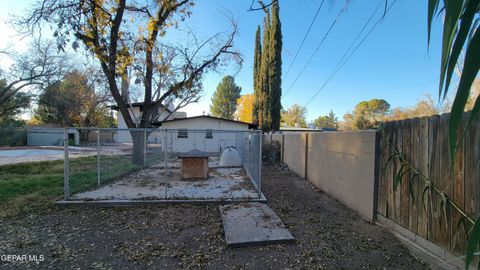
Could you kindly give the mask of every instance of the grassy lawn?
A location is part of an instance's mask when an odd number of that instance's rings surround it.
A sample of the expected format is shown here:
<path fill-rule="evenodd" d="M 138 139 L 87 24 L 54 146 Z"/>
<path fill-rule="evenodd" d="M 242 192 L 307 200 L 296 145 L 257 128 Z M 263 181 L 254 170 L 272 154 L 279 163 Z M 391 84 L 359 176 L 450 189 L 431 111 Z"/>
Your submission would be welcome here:
<path fill-rule="evenodd" d="M 0 217 L 27 211 L 32 208 L 45 206 L 62 197 L 63 196 L 64 174 L 64 164 L 63 160 L 57 160 L 55 161 L 47 161 L 17 164 L 0 166 Z M 97 158 L 93 156 L 91 157 L 84 157 L 70 160 L 70 183 L 71 193 L 75 193 L 85 191 L 97 187 Z M 131 161 L 131 156 L 101 156 L 101 186 L 113 181 L 126 174 L 136 170 L 137 168 Z"/>
<path fill-rule="evenodd" d="M 70 193 L 72 194 L 85 191 L 96 188 L 98 186 L 97 177 L 97 158 L 94 156 L 91 157 L 81 158 L 70 161 Z M 104 185 L 109 183 L 128 173 L 135 171 L 138 167 L 133 164 L 131 156 L 126 155 L 120 156 L 101 156 L 100 169 L 101 180 L 100 185 Z M 62 178 L 62 189 L 63 187 L 63 176 Z"/>

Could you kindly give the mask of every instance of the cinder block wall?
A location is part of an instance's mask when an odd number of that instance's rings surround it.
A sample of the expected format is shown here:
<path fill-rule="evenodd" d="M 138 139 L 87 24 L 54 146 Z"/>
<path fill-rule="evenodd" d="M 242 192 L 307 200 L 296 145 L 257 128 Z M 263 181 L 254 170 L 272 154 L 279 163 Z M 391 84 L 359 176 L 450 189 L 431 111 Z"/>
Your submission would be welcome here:
<path fill-rule="evenodd" d="M 350 208 L 356 211 L 367 220 L 373 221 L 376 214 L 376 178 L 375 174 L 376 150 L 376 131 L 339 132 L 312 133 L 308 135 L 307 169 L 307 179 L 320 189 L 334 197 Z"/>
<path fill-rule="evenodd" d="M 373 221 L 376 214 L 376 201 L 377 191 L 375 170 L 376 162 L 377 132 L 373 130 L 366 131 L 298 133 L 266 135 L 269 141 L 279 141 L 282 145 L 282 160 L 291 170 L 309 181 L 318 188 L 334 197 L 350 208 L 356 211 L 366 220 Z"/>
<path fill-rule="evenodd" d="M 297 173 L 300 177 L 305 178 L 306 176 L 305 172 L 306 172 L 307 161 L 306 152 L 307 140 L 308 134 L 304 133 L 300 133 L 296 134 L 284 134 L 284 141 L 283 150 L 284 154 L 283 158 L 283 162 L 288 165 L 290 170 Z"/>

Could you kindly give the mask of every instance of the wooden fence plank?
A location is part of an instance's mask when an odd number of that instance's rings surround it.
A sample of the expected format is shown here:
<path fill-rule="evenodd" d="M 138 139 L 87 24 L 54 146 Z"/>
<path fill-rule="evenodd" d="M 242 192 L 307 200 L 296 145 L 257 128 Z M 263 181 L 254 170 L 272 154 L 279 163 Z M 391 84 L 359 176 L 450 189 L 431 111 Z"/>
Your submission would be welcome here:
<path fill-rule="evenodd" d="M 404 173 L 402 172 L 403 176 L 401 181 L 401 208 L 400 206 L 401 214 L 401 223 L 404 227 L 409 228 L 409 219 L 410 195 L 410 191 L 409 182 L 410 172 Z M 411 125 L 410 121 L 406 120 L 401 120 L 402 130 L 402 146 L 400 150 L 405 159 L 409 162 L 411 162 L 411 157 L 410 153 L 411 149 L 410 139 L 411 135 Z M 409 169 L 406 166 L 404 169 L 405 170 Z"/>
<path fill-rule="evenodd" d="M 439 183 L 438 187 L 450 198 L 452 198 L 452 194 L 453 180 L 452 178 L 453 174 L 451 170 L 451 161 L 449 147 L 448 125 L 449 121 L 449 114 L 444 114 L 440 116 L 439 135 L 438 146 L 440 157 L 440 166 L 436 169 L 440 171 Z M 440 239 L 441 246 L 448 250 L 450 249 L 451 235 L 450 229 L 452 225 L 451 222 L 451 208 L 450 204 L 446 204 L 445 208 L 441 209 L 440 218 L 440 226 L 441 230 L 439 235 Z M 440 202 L 442 197 L 439 197 Z"/>
<path fill-rule="evenodd" d="M 413 198 L 410 198 L 409 205 L 409 229 L 414 232 L 417 232 L 418 212 L 417 205 L 416 203 L 419 199 L 419 179 L 411 173 L 409 177 L 411 181 Z M 410 161 L 413 167 L 416 169 L 419 167 L 419 157 L 418 153 L 419 147 L 419 118 L 415 118 L 410 120 L 409 119 L 410 129 Z"/>
<path fill-rule="evenodd" d="M 398 223 L 402 225 L 403 225 L 401 219 L 401 209 L 400 211 L 401 203 L 401 186 L 397 186 L 393 193 L 394 195 L 394 220 Z M 394 144 L 397 150 L 401 150 L 402 148 L 402 121 L 394 123 L 395 135 L 395 144 Z M 401 166 L 399 161 L 396 160 L 394 163 L 393 172 L 393 177 L 395 177 L 397 173 Z"/>
<path fill-rule="evenodd" d="M 433 192 L 431 197 L 428 193 L 422 198 L 424 189 L 428 186 L 423 182 L 415 178 L 413 183 L 414 201 L 410 197 L 408 186 L 409 175 L 405 175 L 399 187 L 394 191 L 393 186 L 393 181 L 401 166 L 399 162 L 390 162 L 387 167 L 385 163 L 392 154 L 390 143 L 403 154 L 410 164 L 442 191 L 473 218 L 480 216 L 480 119 L 475 120 L 473 124 L 466 133 L 465 139 L 459 147 L 455 156 L 454 165 L 454 171 L 451 170 L 448 135 L 448 113 L 444 115 L 388 122 L 385 126 L 381 141 L 381 163 L 379 175 L 379 193 L 378 212 L 422 237 L 456 254 L 463 254 L 466 243 L 465 230 L 458 227 L 461 216 L 451 207 L 447 206 L 445 211 L 439 207 L 443 197 Z M 470 117 L 467 112 L 466 117 Z"/>
<path fill-rule="evenodd" d="M 429 145 L 429 117 L 424 117 L 419 120 L 418 135 L 418 165 L 417 169 L 422 175 L 428 179 L 429 175 L 429 151 L 428 153 Z M 429 202 L 428 198 L 423 197 L 423 192 L 427 185 L 423 181 L 419 181 L 418 192 L 416 204 L 417 204 L 417 211 L 418 215 L 417 222 L 417 233 L 421 236 L 426 239 L 428 235 L 428 231 L 430 211 Z"/>
<path fill-rule="evenodd" d="M 474 219 L 480 215 L 480 146 L 480 117 L 477 118 L 468 129 L 465 140 L 465 210 Z M 467 114 L 466 119 L 469 119 L 470 114 Z"/>
<path fill-rule="evenodd" d="M 377 210 L 381 215 L 386 216 L 386 212 L 387 200 L 385 197 L 387 196 L 386 184 L 384 179 L 386 179 L 385 175 L 384 164 L 386 163 L 387 155 L 386 150 L 387 152 L 387 137 L 386 133 L 388 133 L 388 122 L 383 127 L 381 131 L 380 140 L 380 165 L 378 169 L 378 193 L 377 206 Z"/>
<path fill-rule="evenodd" d="M 429 120 L 429 157 L 430 163 L 429 173 L 430 179 L 433 184 L 438 184 L 439 174 L 439 170 L 438 170 L 440 162 L 438 156 L 438 144 L 437 142 L 439 130 L 439 116 L 432 116 Z M 431 226 L 428 230 L 429 233 L 427 239 L 435 243 L 438 243 L 439 229 L 439 225 L 438 218 L 439 214 L 438 209 L 438 197 L 433 192 L 429 192 L 428 197 L 430 203 L 432 215 L 430 216 L 429 225 Z"/>
<path fill-rule="evenodd" d="M 388 192 L 387 201 L 387 217 L 394 219 L 394 205 L 395 201 L 393 187 L 393 181 L 394 163 L 390 162 L 387 167 L 386 172 L 386 179 L 384 180 L 386 184 L 386 188 Z M 395 144 L 395 124 L 392 122 L 387 124 L 389 124 L 388 144 L 387 153 L 387 158 L 391 158 L 389 157 L 393 154 L 392 152 L 392 148 Z"/>
<path fill-rule="evenodd" d="M 465 209 L 465 179 L 464 174 L 465 140 L 462 140 L 459 144 L 455 157 L 454 165 L 452 192 L 452 201 L 457 204 L 460 208 Z M 465 252 L 463 248 L 465 244 L 466 237 L 463 225 L 458 223 L 461 221 L 461 215 L 457 211 L 452 209 L 452 225 L 450 228 L 451 232 L 450 233 L 451 238 L 450 243 L 450 250 L 453 252 L 460 253 Z M 457 134 L 458 139 L 462 135 L 462 131 L 464 127 L 464 120 L 463 118 L 459 130 Z"/>

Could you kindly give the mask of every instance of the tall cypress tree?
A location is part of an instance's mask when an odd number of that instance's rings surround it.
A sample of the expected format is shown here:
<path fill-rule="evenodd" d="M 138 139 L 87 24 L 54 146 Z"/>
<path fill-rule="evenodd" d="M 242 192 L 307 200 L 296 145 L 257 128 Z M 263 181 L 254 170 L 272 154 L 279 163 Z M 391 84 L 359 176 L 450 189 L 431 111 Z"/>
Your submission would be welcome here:
<path fill-rule="evenodd" d="M 259 79 L 259 100 L 260 104 L 258 116 L 259 124 L 259 128 L 265 131 L 269 131 L 270 121 L 271 123 L 270 114 L 270 103 L 268 99 L 269 87 L 269 83 L 270 75 L 269 77 L 270 54 L 271 56 L 270 47 L 270 30 L 271 26 L 270 19 L 270 14 L 271 13 L 267 12 L 264 22 L 263 47 L 261 58 L 260 72 Z"/>
<path fill-rule="evenodd" d="M 258 124 L 258 127 L 265 131 L 274 131 L 279 130 L 280 126 L 281 98 L 282 93 L 281 84 L 282 68 L 281 70 L 282 61 L 281 57 L 282 47 L 282 39 L 281 24 L 279 14 L 279 6 L 277 1 L 272 6 L 272 15 L 269 10 L 264 18 L 263 31 L 263 40 L 260 45 L 260 27 L 257 28 L 255 43 L 254 68 L 254 84 L 255 100 L 253 112 L 254 116 L 254 122 Z"/>
<path fill-rule="evenodd" d="M 258 125 L 259 124 L 258 117 L 260 98 L 259 100 L 260 94 L 260 84 L 259 80 L 260 74 L 260 69 L 262 53 L 261 36 L 261 30 L 259 25 L 257 28 L 255 39 L 254 62 L 253 72 L 254 96 L 254 103 L 252 112 L 253 116 L 253 123 Z"/>
<path fill-rule="evenodd" d="M 282 59 L 281 55 L 282 51 L 282 39 L 281 24 L 279 14 L 279 6 L 277 0 L 272 7 L 272 16 L 269 34 L 269 58 L 270 62 L 269 66 L 268 81 L 268 109 L 269 121 L 267 129 L 270 131 L 274 131 L 279 130 L 280 126 L 281 97 L 282 93 L 281 85 L 282 67 Z"/>

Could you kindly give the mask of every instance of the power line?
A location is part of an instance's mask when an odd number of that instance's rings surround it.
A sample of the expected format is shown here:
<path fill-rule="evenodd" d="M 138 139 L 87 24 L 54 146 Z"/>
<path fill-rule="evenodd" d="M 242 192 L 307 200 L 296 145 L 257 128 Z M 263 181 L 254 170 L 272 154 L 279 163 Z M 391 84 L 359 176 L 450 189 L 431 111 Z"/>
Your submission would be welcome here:
<path fill-rule="evenodd" d="M 315 56 L 333 28 L 341 16 L 348 6 L 351 0 L 347 0 L 344 6 L 340 11 L 335 19 L 330 26 L 328 30 L 325 34 L 316 48 L 314 52 L 310 57 L 304 66 L 301 71 L 290 86 L 286 92 L 281 96 L 283 97 L 287 95 L 289 91 L 290 91 L 301 76 Z"/>
<path fill-rule="evenodd" d="M 322 0 L 318 8 L 312 21 L 311 22 L 309 27 L 306 33 L 305 34 L 300 46 L 296 52 L 296 53 L 284 77 L 284 79 L 286 79 L 293 65 L 297 58 L 297 57 L 303 46 L 305 41 L 309 34 L 313 25 L 314 24 L 319 13 L 325 1 L 326 0 Z"/>
<path fill-rule="evenodd" d="M 358 49 L 368 37 L 375 29 L 384 19 L 389 10 L 390 10 L 397 1 L 398 0 L 394 0 L 388 7 L 383 14 L 370 29 L 364 37 L 350 53 L 345 59 L 345 56 L 351 48 L 349 48 L 340 61 L 339 61 L 334 69 L 327 79 L 316 92 L 311 99 L 310 99 L 306 102 L 304 106 L 307 107 L 318 95 L 325 87 L 334 77 L 344 66 Z M 365 28 L 368 24 L 370 22 L 367 22 L 364 27 Z M 360 34 L 365 30 L 363 28 Z M 352 45 L 354 44 L 353 42 Z"/>
<path fill-rule="evenodd" d="M 338 62 L 334 69 L 335 70 L 338 68 L 347 56 L 348 54 L 352 49 L 355 44 L 359 39 L 367 27 L 375 16 L 375 15 L 382 6 L 385 0 L 381 0 L 379 4 L 368 19 L 366 23 L 364 25 L 361 30 L 356 36 L 342 57 Z"/>
<path fill-rule="evenodd" d="M 336 74 L 336 72 L 338 72 L 339 67 L 344 65 L 344 60 L 346 59 L 350 52 L 361 36 L 382 5 L 384 1 L 385 0 L 381 0 L 379 4 L 376 8 L 372 13 L 367 21 L 364 25 L 361 30 L 356 36 L 350 45 L 336 65 L 326 81 L 327 81 L 327 83 L 331 80 L 332 76 L 332 74 Z M 321 90 L 315 94 L 313 98 L 315 98 Z M 385 16 L 386 9 L 386 7 L 383 15 L 382 18 Z M 322 84 L 321 88 L 325 87 Z M 310 100 L 306 103 L 309 104 Z M 324 83 L 325 86 L 327 84 L 325 83 Z"/>

